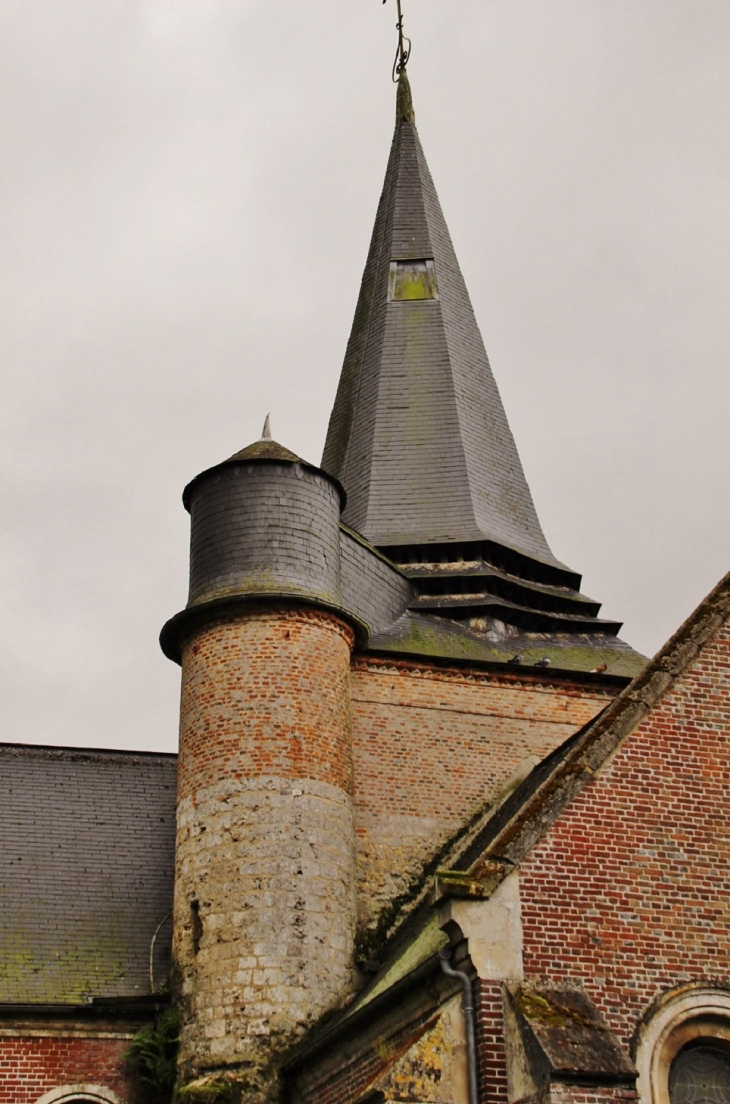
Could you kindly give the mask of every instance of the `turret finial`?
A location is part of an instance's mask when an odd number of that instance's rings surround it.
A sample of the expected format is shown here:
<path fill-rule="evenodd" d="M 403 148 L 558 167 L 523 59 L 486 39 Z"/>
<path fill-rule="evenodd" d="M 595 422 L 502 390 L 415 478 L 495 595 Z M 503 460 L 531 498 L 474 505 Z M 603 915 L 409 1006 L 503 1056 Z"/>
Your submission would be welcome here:
<path fill-rule="evenodd" d="M 392 78 L 395 83 L 399 82 L 400 77 L 404 74 L 407 63 L 410 57 L 412 45 L 410 38 L 404 35 L 403 28 L 404 24 L 401 5 L 401 0 L 397 0 L 398 20 L 396 27 L 399 36 L 397 49 L 392 72 Z M 387 1 L 383 0 L 383 4 Z"/>
<path fill-rule="evenodd" d="M 260 440 L 271 440 L 270 414 L 267 414 L 265 420 L 262 431 Z"/>

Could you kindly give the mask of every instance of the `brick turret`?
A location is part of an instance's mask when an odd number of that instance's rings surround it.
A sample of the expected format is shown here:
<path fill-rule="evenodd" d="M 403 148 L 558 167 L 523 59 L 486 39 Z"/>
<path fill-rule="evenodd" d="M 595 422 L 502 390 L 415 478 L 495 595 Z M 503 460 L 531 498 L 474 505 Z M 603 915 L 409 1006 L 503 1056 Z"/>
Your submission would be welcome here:
<path fill-rule="evenodd" d="M 234 1099 L 250 1102 L 278 1099 L 272 1060 L 350 990 L 355 922 L 351 723 L 349 689 L 350 656 L 358 625 L 340 606 L 340 511 L 344 496 L 338 482 L 275 443 L 264 439 L 193 480 L 183 495 L 192 521 L 189 606 L 162 629 L 163 650 L 182 664 L 182 683 L 173 954 L 182 1010 L 181 1075 L 182 1083 L 228 1081 Z"/>

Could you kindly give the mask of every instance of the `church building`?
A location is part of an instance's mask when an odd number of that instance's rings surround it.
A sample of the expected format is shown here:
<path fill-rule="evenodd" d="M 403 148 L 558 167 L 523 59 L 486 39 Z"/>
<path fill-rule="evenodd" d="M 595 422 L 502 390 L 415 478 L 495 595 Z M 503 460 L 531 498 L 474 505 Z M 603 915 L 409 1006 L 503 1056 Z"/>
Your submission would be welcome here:
<path fill-rule="evenodd" d="M 267 419 L 261 438 L 194 477 L 182 494 L 191 525 L 188 602 L 161 629 L 161 649 L 182 671 L 178 755 L 0 744 L 0 1104 L 625 1104 L 730 1104 L 730 575 L 723 580 L 651 662 L 633 650 L 544 538 L 418 134 L 405 64 L 398 79 L 395 132 L 343 367 L 319 467 L 273 440 Z"/>

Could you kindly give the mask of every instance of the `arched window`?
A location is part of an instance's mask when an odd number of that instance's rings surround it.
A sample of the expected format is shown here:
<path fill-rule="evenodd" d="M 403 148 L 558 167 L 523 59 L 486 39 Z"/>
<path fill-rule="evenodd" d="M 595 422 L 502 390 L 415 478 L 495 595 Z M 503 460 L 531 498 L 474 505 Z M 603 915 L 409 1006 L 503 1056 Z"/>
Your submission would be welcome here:
<path fill-rule="evenodd" d="M 637 1086 L 641 1104 L 730 1104 L 730 991 L 697 985 L 684 987 L 666 995 L 640 1029 L 637 1039 L 636 1064 L 639 1075 Z"/>
<path fill-rule="evenodd" d="M 78 1084 L 58 1087 L 45 1094 L 37 1100 L 34 1104 L 123 1104 L 119 1097 L 109 1089 L 99 1085 L 86 1083 L 82 1084 Z"/>
<path fill-rule="evenodd" d="M 685 1046 L 675 1056 L 669 1071 L 669 1094 L 671 1104 L 730 1104 L 730 1046 L 722 1040 L 704 1036 Z"/>

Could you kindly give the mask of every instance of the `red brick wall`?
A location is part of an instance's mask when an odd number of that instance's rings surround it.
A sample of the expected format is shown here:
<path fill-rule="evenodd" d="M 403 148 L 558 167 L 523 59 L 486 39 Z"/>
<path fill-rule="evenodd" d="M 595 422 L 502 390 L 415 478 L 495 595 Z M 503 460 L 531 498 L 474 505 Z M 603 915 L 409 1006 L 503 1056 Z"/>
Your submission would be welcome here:
<path fill-rule="evenodd" d="M 349 657 L 354 635 L 349 628 L 324 612 L 301 610 L 252 611 L 235 621 L 222 621 L 198 632 L 183 649 L 178 794 L 179 801 L 225 777 L 238 779 L 263 775 L 321 781 L 352 793 L 349 704 Z"/>
<path fill-rule="evenodd" d="M 477 979 L 473 984 L 475 1009 L 478 1061 L 478 1073 L 481 1104 L 506 1104 L 508 1098 L 506 1054 L 504 1036 L 504 1020 L 502 982 Z"/>
<path fill-rule="evenodd" d="M 123 1067 L 123 1056 L 129 1045 L 128 1038 L 73 1037 L 53 1034 L 46 1036 L 0 1036 L 0 1104 L 34 1104 L 41 1096 L 55 1088 L 86 1083 L 102 1086 L 111 1090 L 126 1104 L 132 1104 L 133 1098 L 131 1087 Z"/>
<path fill-rule="evenodd" d="M 496 674 L 358 657 L 352 671 L 354 773 L 360 919 L 368 921 L 405 888 L 422 863 L 530 756 L 545 756 L 613 699 L 616 691 L 562 682 L 535 674 Z"/>
<path fill-rule="evenodd" d="M 727 625 L 718 639 L 706 645 L 695 661 L 573 802 L 523 864 L 520 876 L 526 976 L 581 980 L 613 1029 L 627 1045 L 641 1016 L 659 993 L 693 980 L 730 982 L 730 635 Z"/>

